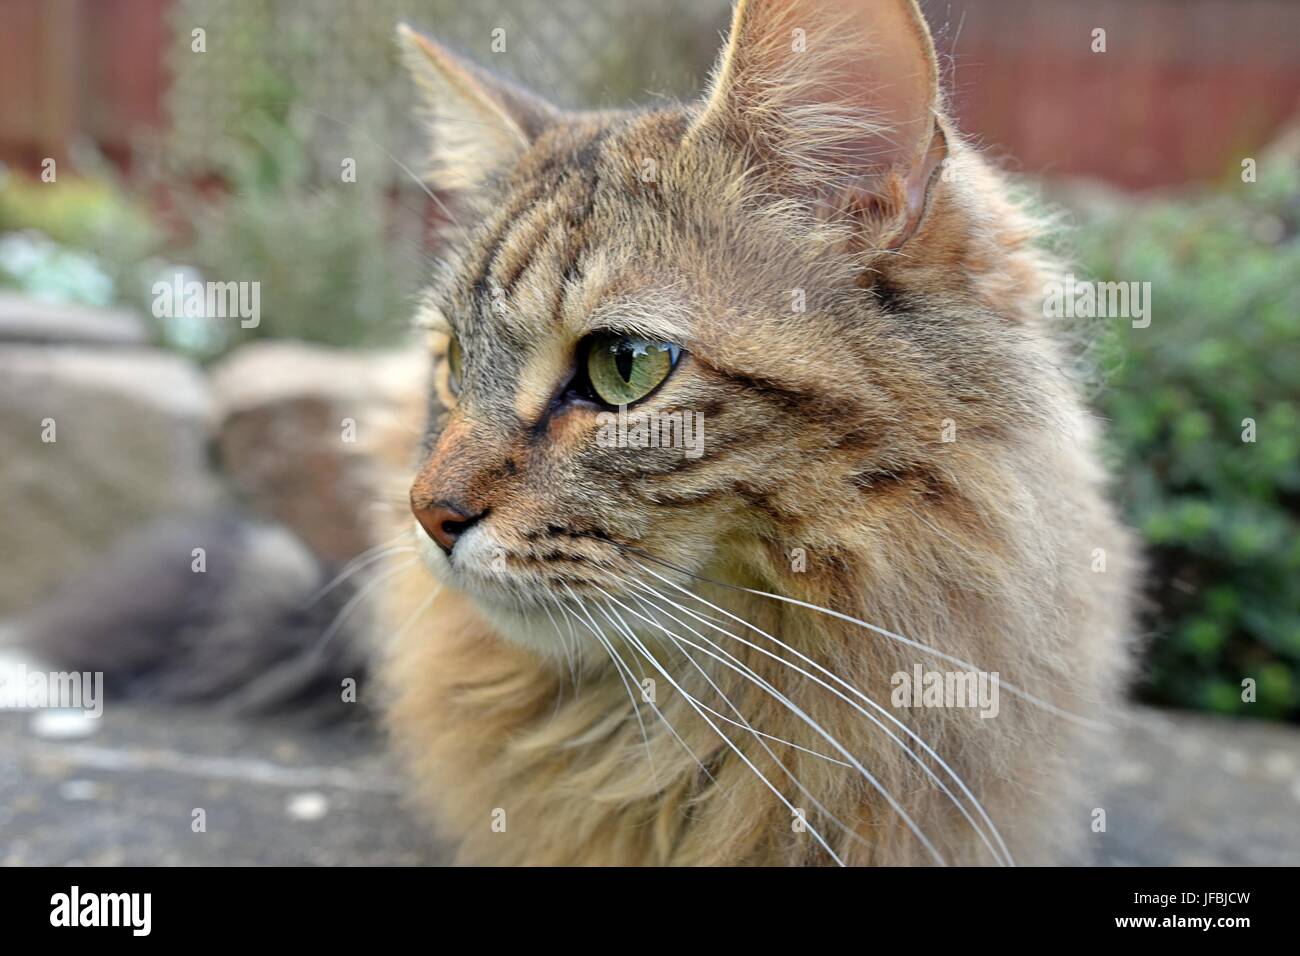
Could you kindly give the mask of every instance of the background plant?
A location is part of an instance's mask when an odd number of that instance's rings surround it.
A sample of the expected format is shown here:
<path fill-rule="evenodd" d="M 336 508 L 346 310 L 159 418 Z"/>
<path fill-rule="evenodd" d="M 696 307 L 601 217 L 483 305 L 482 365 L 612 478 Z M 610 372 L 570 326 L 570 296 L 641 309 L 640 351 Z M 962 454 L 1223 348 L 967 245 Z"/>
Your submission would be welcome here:
<path fill-rule="evenodd" d="M 339 154 L 326 157 L 312 150 L 314 127 L 330 119 L 302 103 L 284 75 L 257 66 L 246 72 L 238 125 L 209 162 L 222 187 L 215 191 L 190 188 L 178 193 L 177 210 L 190 236 L 179 255 L 210 280 L 261 282 L 261 325 L 209 345 L 212 352 L 255 338 L 291 338 L 337 345 L 373 345 L 392 341 L 406 324 L 425 260 L 420 248 L 424 194 L 411 182 L 392 187 L 394 161 L 363 125 L 351 125 Z M 345 179 L 344 162 L 356 170 Z"/>
<path fill-rule="evenodd" d="M 1300 391 L 1300 179 L 1295 162 L 1279 155 L 1261 163 L 1261 179 L 1197 198 L 1120 204 L 1086 222 L 1078 237 L 1078 259 L 1092 276 L 1103 280 L 1152 282 L 1153 316 L 1149 329 L 1134 329 L 1124 320 L 1109 320 L 1096 346 L 1105 380 L 1097 396 L 1097 409 L 1109 422 L 1108 436 L 1120 500 L 1146 545 L 1150 605 L 1142 617 L 1147 654 L 1140 693 L 1153 702 L 1259 716 L 1300 718 Z M 1242 701 L 1242 680 L 1257 682 L 1257 703 Z M 1256 441 L 1242 441 L 1247 418 L 1255 423 Z"/>

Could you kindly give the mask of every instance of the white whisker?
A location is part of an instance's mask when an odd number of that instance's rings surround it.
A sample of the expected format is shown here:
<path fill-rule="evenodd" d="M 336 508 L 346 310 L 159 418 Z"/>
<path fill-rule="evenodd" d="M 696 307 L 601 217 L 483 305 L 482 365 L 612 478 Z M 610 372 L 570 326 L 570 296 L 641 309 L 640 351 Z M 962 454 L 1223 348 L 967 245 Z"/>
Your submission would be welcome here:
<path fill-rule="evenodd" d="M 383 572 L 370 581 L 344 604 L 330 625 L 318 641 L 314 650 L 318 653 L 323 650 L 354 609 L 376 588 L 398 574 L 418 563 L 419 558 L 413 558 L 396 567 Z"/>
<path fill-rule="evenodd" d="M 434 601 L 442 590 L 441 584 L 432 590 L 421 602 L 417 608 L 393 634 L 389 640 L 392 642 L 397 640 L 405 634 L 414 624 L 418 618 L 428 611 Z"/>
<path fill-rule="evenodd" d="M 631 685 L 624 673 L 625 669 L 635 682 L 635 675 L 622 659 L 606 636 L 593 629 L 593 634 L 609 655 L 626 690 L 638 725 L 653 778 L 658 785 L 658 778 L 646 729 L 639 705 Z M 564 614 L 574 618 L 573 613 L 557 600 L 557 605 Z"/>
<path fill-rule="evenodd" d="M 853 707 L 882 730 L 908 754 L 954 804 L 981 838 L 996 860 L 1014 865 L 1014 861 L 1001 835 L 982 805 L 962 779 L 936 751 L 905 724 L 867 695 L 814 660 L 774 636 L 688 590 L 667 581 L 684 593 L 756 632 L 832 679 L 882 715 L 913 741 L 944 770 L 973 805 L 1000 848 L 1001 858 L 990 844 L 983 828 L 974 823 L 964 805 L 917 755 L 862 707 L 815 675 L 700 616 L 642 582 L 634 582 L 694 618 L 787 666 L 817 683 Z"/>
<path fill-rule="evenodd" d="M 558 599 L 552 598 L 548 600 L 543 598 L 542 605 L 544 609 L 561 646 L 566 648 L 567 656 L 567 647 L 557 622 L 549 608 L 552 603 L 563 612 L 563 608 Z M 557 688 L 555 708 L 552 714 L 552 721 L 558 716 L 564 696 L 563 681 L 557 681 Z"/>
<path fill-rule="evenodd" d="M 793 814 L 798 816 L 798 809 L 790 801 L 754 764 L 726 734 L 707 716 L 691 695 L 684 690 L 659 663 L 615 611 L 615 617 L 619 617 L 624 635 L 674 688 L 719 737 L 750 769 Z M 837 855 L 817 829 L 809 822 L 808 829 L 831 857 L 840 867 L 845 865 L 842 859 Z M 605 591 L 606 597 L 620 604 Z"/>
<path fill-rule="evenodd" d="M 808 715 L 792 701 L 751 669 L 699 633 L 691 630 L 735 662 L 734 664 L 715 653 L 669 631 L 657 622 L 643 616 L 607 595 L 611 599 L 642 619 L 664 631 L 674 642 L 680 641 L 703 652 L 746 677 L 785 706 L 847 758 L 850 766 L 858 771 L 877 792 L 881 794 L 940 865 L 947 865 L 942 856 L 914 822 L 911 817 L 874 776 L 836 739 L 827 732 L 818 722 Z M 870 847 L 860 835 L 843 824 L 821 805 L 814 796 L 805 789 L 802 784 L 787 771 L 799 788 L 825 813 L 852 838 Z M 715 684 L 705 674 L 705 679 L 717 689 Z M 692 660 L 698 670 L 699 665 Z"/>
<path fill-rule="evenodd" d="M 396 542 L 409 537 L 409 533 L 404 533 L 386 542 L 368 549 L 355 557 L 344 566 L 333 579 L 316 592 L 304 606 L 311 607 L 354 574 L 374 563 L 400 553 L 413 552 L 417 549 L 410 545 L 398 546 Z"/>
<path fill-rule="evenodd" d="M 849 615 L 797 599 L 729 583 L 726 587 L 804 608 L 854 624 L 940 659 L 968 671 L 983 671 L 967 661 Z M 1109 725 L 1066 711 L 1004 680 L 999 680 L 999 687 L 1055 715 L 1092 729 L 1113 730 Z M 686 589 L 637 561 L 639 567 L 676 588 L 690 594 Z"/>
<path fill-rule="evenodd" d="M 573 654 L 575 650 L 565 640 L 551 611 L 549 601 L 543 599 L 542 607 L 551 623 L 561 647 L 564 651 L 570 674 L 575 690 L 578 683 Z M 560 607 L 558 599 L 550 599 L 555 601 L 556 606 Z"/>
<path fill-rule="evenodd" d="M 719 714 L 694 697 L 695 703 L 726 721 L 740 727 L 756 737 L 772 739 L 852 769 L 852 765 L 826 756 L 756 730 L 725 693 L 682 645 L 691 646 L 730 667 L 791 710 L 798 711 L 792 702 L 740 661 L 724 651 L 738 666 L 731 665 L 716 654 L 664 629 L 671 642 L 734 713 L 740 719 L 739 723 Z M 757 742 L 784 773 L 821 813 L 850 838 L 869 848 L 873 846 L 844 823 L 816 797 L 761 739 Z M 641 597 L 635 598 L 652 612 L 664 613 Z M 810 717 L 803 715 L 807 721 L 816 724 Z M 631 613 L 636 614 L 635 609 L 625 608 Z"/>
<path fill-rule="evenodd" d="M 837 765 L 852 769 L 851 764 L 772 734 L 767 733 L 741 723 L 720 713 L 697 699 L 699 705 L 721 720 L 747 730 L 756 735 Z"/>

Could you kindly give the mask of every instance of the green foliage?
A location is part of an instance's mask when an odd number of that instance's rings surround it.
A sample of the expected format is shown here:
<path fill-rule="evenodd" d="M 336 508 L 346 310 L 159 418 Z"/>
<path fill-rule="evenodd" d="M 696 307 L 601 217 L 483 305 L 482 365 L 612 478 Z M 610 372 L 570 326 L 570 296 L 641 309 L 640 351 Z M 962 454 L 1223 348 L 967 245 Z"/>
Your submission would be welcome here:
<path fill-rule="evenodd" d="M 236 127 L 223 136 L 201 170 L 140 165 L 155 171 L 127 186 L 113 169 L 94 156 L 78 157 L 79 176 L 62 170 L 53 184 L 12 175 L 0 178 L 0 285 L 48 298 L 97 305 L 124 305 L 152 319 L 155 282 L 171 283 L 178 272 L 187 281 L 259 283 L 259 325 L 244 329 L 238 320 L 184 315 L 154 319 L 158 339 L 199 359 L 210 359 L 256 338 L 294 338 L 341 346 L 385 344 L 405 328 L 427 264 L 421 251 L 424 196 L 406 179 L 403 189 L 392 189 L 394 160 L 363 125 L 347 124 L 340 138 L 342 149 L 316 149 L 316 128 L 332 119 L 303 105 L 285 74 L 254 63 L 238 78 Z"/>
<path fill-rule="evenodd" d="M 1098 346 L 1106 381 L 1098 396 L 1099 412 L 1107 419 L 1119 491 L 1129 521 L 1145 539 L 1150 599 L 1141 634 L 1150 642 L 1141 693 L 1153 702 L 1255 716 L 1300 718 L 1300 378 L 1300 179 L 1293 165 L 1261 165 L 1261 180 L 1188 202 L 1159 201 L 1113 210 L 1083 227 L 1078 256 L 1091 276 L 1104 281 L 1150 281 L 1153 305 L 1150 328 L 1136 329 L 1123 319 L 1109 319 Z M 1251 677 L 1256 683 L 1257 703 L 1244 702 L 1242 682 Z M 1255 441 L 1244 440 L 1252 421 Z"/>
<path fill-rule="evenodd" d="M 292 93 L 276 75 L 249 77 L 240 129 L 211 160 L 224 186 L 215 198 L 194 189 L 180 194 L 177 207 L 193 238 L 179 254 L 209 281 L 260 282 L 261 324 L 249 329 L 222 327 L 222 337 L 190 349 L 214 354 L 254 338 L 294 338 L 341 346 L 379 344 L 392 339 L 408 320 L 423 261 L 419 248 L 422 198 L 388 191 L 390 158 L 365 130 L 353 130 L 348 155 L 326 159 L 311 154 L 312 130 L 323 116 L 295 104 Z M 355 179 L 345 175 L 345 164 L 355 168 Z"/>
<path fill-rule="evenodd" d="M 96 170 L 93 175 L 77 176 L 62 172 L 54 183 L 10 173 L 0 177 L 0 284 L 42 298 L 93 305 L 108 305 L 124 301 L 138 307 L 144 303 L 138 293 L 140 263 L 160 245 L 160 233 L 144 205 L 129 198 L 108 172 Z"/>
<path fill-rule="evenodd" d="M 55 182 L 43 182 L 35 178 L 12 174 L 4 177 L 0 195 L 0 232 L 37 229 L 60 245 L 84 249 L 105 243 L 109 237 L 128 232 L 133 247 L 151 238 L 153 233 L 146 211 L 128 199 L 108 180 L 63 175 Z"/>
<path fill-rule="evenodd" d="M 152 319 L 154 282 L 170 283 L 178 272 L 185 281 L 259 282 L 259 325 L 244 329 L 238 320 L 180 315 L 153 320 L 159 340 L 199 359 L 211 359 L 256 338 L 293 338 L 342 346 L 383 344 L 394 339 L 408 321 L 426 263 L 420 249 L 423 193 L 390 189 L 393 160 L 365 129 L 348 127 L 346 154 L 326 157 L 313 150 L 314 128 L 329 119 L 299 104 L 284 75 L 255 66 L 241 76 L 238 125 L 209 158 L 206 174 L 171 169 L 155 181 L 141 179 L 128 188 L 111 168 L 94 157 L 81 157 L 82 176 L 62 172 L 55 183 L 9 175 L 0 191 L 0 284 L 45 298 L 96 305 L 124 305 Z M 144 197 L 165 198 L 166 218 L 158 217 Z"/>

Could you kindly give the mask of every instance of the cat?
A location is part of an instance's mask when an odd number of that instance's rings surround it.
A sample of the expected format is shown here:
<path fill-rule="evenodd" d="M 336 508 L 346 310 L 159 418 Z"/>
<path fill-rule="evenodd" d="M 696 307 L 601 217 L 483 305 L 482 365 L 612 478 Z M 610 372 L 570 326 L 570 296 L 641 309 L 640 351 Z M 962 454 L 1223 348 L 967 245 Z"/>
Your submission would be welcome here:
<path fill-rule="evenodd" d="M 432 187 L 451 202 L 445 260 L 418 310 L 431 357 L 428 426 L 408 488 L 412 512 L 400 524 L 423 560 L 386 584 L 381 672 L 386 726 L 421 802 L 462 863 L 505 865 L 989 865 L 1062 860 L 1077 848 L 1091 821 L 1077 770 L 1093 725 L 1104 722 L 1124 686 L 1136 551 L 1107 504 L 1095 424 L 1084 408 L 1066 344 L 1042 317 L 1042 288 L 1056 267 L 1040 246 L 1040 223 L 1011 199 L 1005 181 L 959 134 L 945 107 L 931 34 L 914 0 L 740 0 L 706 95 L 697 103 L 619 112 L 564 112 L 403 26 L 398 37 L 429 112 Z M 656 422 L 677 412 L 700 417 L 703 452 L 693 456 L 677 442 L 601 440 L 618 414 Z M 965 679 L 981 688 L 981 707 L 952 697 Z"/>

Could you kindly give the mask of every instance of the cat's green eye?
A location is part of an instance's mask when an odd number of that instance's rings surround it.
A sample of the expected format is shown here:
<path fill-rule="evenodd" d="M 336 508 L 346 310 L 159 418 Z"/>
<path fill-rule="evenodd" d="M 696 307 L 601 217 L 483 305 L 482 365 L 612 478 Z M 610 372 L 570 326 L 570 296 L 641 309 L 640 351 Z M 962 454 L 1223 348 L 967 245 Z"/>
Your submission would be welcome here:
<path fill-rule="evenodd" d="M 611 333 L 599 333 L 591 341 L 587 354 L 587 375 L 593 391 L 601 401 L 614 406 L 631 404 L 649 395 L 668 377 L 680 355 L 680 347 L 671 344 Z"/>
<path fill-rule="evenodd" d="M 458 340 L 453 336 L 450 340 L 448 347 L 447 356 L 449 374 L 448 379 L 448 387 L 453 395 L 458 395 L 460 390 L 463 358 Z"/>

